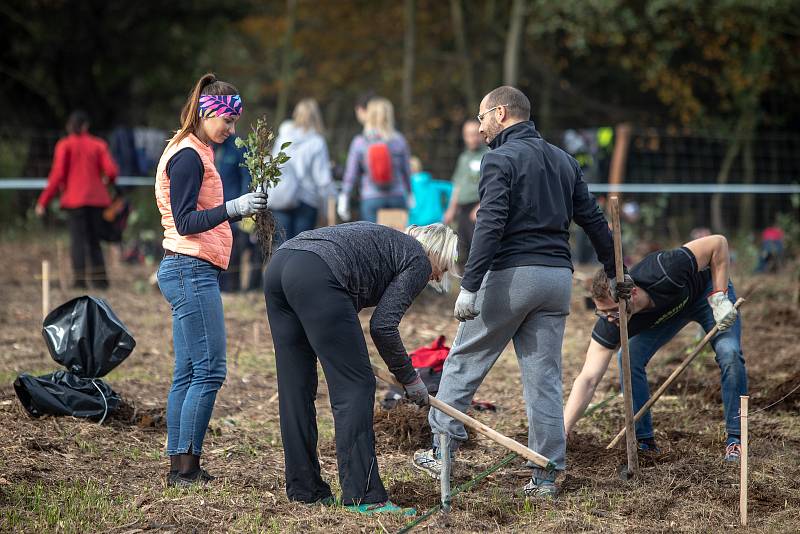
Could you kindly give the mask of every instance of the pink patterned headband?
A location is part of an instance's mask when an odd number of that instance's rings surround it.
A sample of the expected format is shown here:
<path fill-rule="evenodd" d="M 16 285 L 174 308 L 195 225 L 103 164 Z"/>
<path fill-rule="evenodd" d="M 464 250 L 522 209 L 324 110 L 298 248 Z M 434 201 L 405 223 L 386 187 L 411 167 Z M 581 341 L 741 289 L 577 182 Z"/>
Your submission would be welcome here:
<path fill-rule="evenodd" d="M 242 101 L 240 95 L 201 95 L 199 101 L 199 115 L 201 118 L 222 117 L 236 117 L 242 114 L 243 108 Z"/>

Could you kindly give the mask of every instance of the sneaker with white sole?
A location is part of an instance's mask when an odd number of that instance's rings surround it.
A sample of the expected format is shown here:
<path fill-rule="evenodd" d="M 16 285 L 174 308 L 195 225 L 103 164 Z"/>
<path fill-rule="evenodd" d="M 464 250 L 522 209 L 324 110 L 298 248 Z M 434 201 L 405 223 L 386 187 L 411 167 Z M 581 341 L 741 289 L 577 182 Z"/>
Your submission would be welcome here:
<path fill-rule="evenodd" d="M 523 492 L 526 497 L 530 497 L 550 499 L 554 499 L 557 494 L 557 488 L 553 480 L 532 477 L 530 481 L 523 487 Z"/>
<path fill-rule="evenodd" d="M 425 450 L 419 450 L 414 453 L 413 460 L 413 465 L 427 474 L 436 480 L 440 479 L 442 464 L 439 449 L 429 449 Z M 453 451 L 450 452 L 451 464 L 451 476 L 453 472 Z"/>
<path fill-rule="evenodd" d="M 724 459 L 727 462 L 739 462 L 741 455 L 741 441 L 737 438 L 729 438 L 726 444 Z"/>

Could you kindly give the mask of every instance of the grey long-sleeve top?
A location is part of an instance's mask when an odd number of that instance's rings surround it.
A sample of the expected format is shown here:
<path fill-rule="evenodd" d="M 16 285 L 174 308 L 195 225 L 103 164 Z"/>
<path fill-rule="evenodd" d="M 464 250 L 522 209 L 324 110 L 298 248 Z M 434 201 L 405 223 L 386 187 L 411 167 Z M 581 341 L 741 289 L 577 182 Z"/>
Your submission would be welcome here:
<path fill-rule="evenodd" d="M 406 384 L 414 380 L 416 374 L 401 338 L 398 327 L 403 316 L 412 302 L 428 282 L 432 271 L 430 262 L 423 248 L 417 240 L 401 232 L 384 226 L 366 222 L 354 222 L 307 231 L 284 243 L 280 248 L 309 251 L 318 255 L 328 266 L 338 281 L 349 292 L 356 312 L 368 307 L 376 306 L 370 321 L 370 334 L 383 360 L 400 382 Z"/>

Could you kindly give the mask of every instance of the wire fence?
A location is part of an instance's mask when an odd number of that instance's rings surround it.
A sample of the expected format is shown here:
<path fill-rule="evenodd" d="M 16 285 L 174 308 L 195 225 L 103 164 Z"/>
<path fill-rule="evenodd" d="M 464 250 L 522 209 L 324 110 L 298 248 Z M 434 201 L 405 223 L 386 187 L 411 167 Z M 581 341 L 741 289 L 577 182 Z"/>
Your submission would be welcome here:
<path fill-rule="evenodd" d="M 693 227 L 711 227 L 713 194 L 719 195 L 722 221 L 727 229 L 754 232 L 774 224 L 779 213 L 797 218 L 800 211 L 800 133 L 766 132 L 743 142 L 731 159 L 723 184 L 720 175 L 733 140 L 732 132 L 719 131 L 702 133 L 643 127 L 632 128 L 624 171 L 624 185 L 620 190 L 639 212 L 639 224 L 650 234 L 679 234 L 685 236 Z M 25 130 L 0 128 L 0 178 L 43 178 L 49 172 L 55 143 L 63 134 L 56 130 Z M 615 141 L 612 127 L 548 132 L 544 137 L 574 155 L 584 169 L 585 179 L 596 194 L 606 193 Z M 133 128 L 130 133 L 135 146 L 133 155 L 120 150 L 119 131 L 98 133 L 108 140 L 115 157 L 123 161 L 120 174 L 131 177 L 129 185 L 148 183 L 169 132 L 148 128 Z M 413 153 L 421 159 L 424 168 L 438 179 L 449 180 L 463 146 L 458 135 L 434 133 L 409 139 Z M 327 131 L 335 179 L 341 179 L 349 143 L 357 131 L 353 128 L 338 128 Z M 36 191 L 3 192 L 7 205 L 17 215 L 34 201 Z"/>

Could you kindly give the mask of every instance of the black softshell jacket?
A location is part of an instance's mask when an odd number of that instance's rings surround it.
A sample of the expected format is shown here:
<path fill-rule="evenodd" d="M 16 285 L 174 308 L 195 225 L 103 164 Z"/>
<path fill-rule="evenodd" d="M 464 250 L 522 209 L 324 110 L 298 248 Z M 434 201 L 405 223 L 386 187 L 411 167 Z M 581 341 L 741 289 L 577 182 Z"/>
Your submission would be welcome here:
<path fill-rule="evenodd" d="M 533 121 L 525 121 L 506 128 L 490 144 L 492 150 L 483 155 L 479 187 L 480 203 L 472 245 L 462 284 L 465 289 L 476 293 L 486 272 L 520 266 L 535 265 L 572 268 L 569 244 L 569 227 L 572 220 L 582 227 L 589 237 L 608 276 L 615 277 L 614 264 L 613 239 L 607 222 L 594 197 L 590 194 L 577 161 L 561 149 L 546 142 L 536 130 Z"/>

